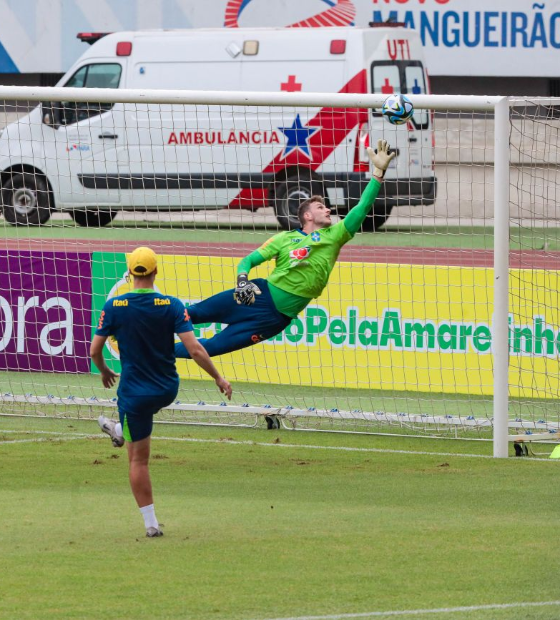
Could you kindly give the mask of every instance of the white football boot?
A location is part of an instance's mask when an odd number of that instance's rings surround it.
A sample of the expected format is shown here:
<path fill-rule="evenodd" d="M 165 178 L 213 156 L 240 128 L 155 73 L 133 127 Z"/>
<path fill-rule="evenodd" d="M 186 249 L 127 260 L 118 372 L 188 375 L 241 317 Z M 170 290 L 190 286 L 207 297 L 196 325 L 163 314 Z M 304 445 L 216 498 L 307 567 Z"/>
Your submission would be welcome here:
<path fill-rule="evenodd" d="M 102 415 L 98 419 L 98 423 L 100 427 L 103 432 L 110 436 L 112 443 L 114 447 L 122 447 L 124 444 L 124 438 L 116 434 L 116 430 L 115 428 L 117 423 L 113 420 Z"/>

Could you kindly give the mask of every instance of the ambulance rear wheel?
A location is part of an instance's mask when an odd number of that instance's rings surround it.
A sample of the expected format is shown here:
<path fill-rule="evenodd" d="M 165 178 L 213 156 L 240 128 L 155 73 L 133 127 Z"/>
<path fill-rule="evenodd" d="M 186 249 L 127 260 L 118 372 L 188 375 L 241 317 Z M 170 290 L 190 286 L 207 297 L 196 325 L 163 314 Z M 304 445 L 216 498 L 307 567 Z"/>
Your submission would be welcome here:
<path fill-rule="evenodd" d="M 3 183 L 1 191 L 2 209 L 5 220 L 13 225 L 38 226 L 47 222 L 51 214 L 51 194 L 46 179 L 41 175 L 30 173 L 18 173 L 12 175 Z"/>
<path fill-rule="evenodd" d="M 112 221 L 116 215 L 116 211 L 106 210 L 87 209 L 85 210 L 75 210 L 71 212 L 71 216 L 78 225 L 84 227 L 102 227 L 107 225 L 112 222 Z"/>
<path fill-rule="evenodd" d="M 284 181 L 279 183 L 275 186 L 274 207 L 277 219 L 281 227 L 285 230 L 292 230 L 300 227 L 298 216 L 299 204 L 314 195 L 322 195 L 322 188 L 319 182 L 308 179 L 303 179 L 295 177 L 291 177 Z"/>

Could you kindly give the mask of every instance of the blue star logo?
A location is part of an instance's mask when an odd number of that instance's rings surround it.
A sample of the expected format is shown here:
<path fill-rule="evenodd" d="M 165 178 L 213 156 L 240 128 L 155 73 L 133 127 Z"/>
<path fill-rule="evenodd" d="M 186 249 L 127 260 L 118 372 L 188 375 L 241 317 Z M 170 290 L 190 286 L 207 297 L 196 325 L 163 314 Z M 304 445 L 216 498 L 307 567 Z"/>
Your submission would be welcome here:
<path fill-rule="evenodd" d="M 313 232 L 311 236 L 312 241 L 316 242 L 320 241 L 321 237 L 319 233 L 317 232 Z"/>
<path fill-rule="evenodd" d="M 298 113 L 291 127 L 279 127 L 278 129 L 285 134 L 287 141 L 283 155 L 284 159 L 293 151 L 299 151 L 311 160 L 310 148 L 308 142 L 311 136 L 321 129 L 320 127 L 304 127 L 301 122 L 300 116 Z"/>

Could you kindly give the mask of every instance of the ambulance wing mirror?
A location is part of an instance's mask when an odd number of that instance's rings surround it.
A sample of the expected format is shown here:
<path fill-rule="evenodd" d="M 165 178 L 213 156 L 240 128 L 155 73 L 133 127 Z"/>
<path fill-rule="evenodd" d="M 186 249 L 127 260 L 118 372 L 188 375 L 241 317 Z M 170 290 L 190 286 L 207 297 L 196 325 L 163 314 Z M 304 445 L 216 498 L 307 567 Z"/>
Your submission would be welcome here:
<path fill-rule="evenodd" d="M 78 104 L 69 102 L 43 102 L 41 105 L 41 116 L 43 124 L 50 126 L 54 129 L 58 129 L 63 126 L 76 122 L 76 108 Z"/>
<path fill-rule="evenodd" d="M 89 118 L 97 116 L 111 109 L 113 104 L 90 102 L 78 102 L 45 102 L 41 103 L 42 121 L 43 124 L 51 126 L 55 129 L 65 126 L 71 125 Z"/>
<path fill-rule="evenodd" d="M 56 129 L 60 124 L 60 113 L 61 103 L 49 102 L 41 102 L 41 115 L 42 123 L 46 125 L 50 126 Z"/>

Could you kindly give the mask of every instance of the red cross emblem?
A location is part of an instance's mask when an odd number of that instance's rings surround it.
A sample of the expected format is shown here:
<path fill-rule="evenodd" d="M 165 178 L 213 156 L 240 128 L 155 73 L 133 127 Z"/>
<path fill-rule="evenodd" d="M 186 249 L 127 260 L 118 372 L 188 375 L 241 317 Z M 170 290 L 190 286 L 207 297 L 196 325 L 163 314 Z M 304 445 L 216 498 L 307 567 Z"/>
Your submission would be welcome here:
<path fill-rule="evenodd" d="M 381 88 L 381 93 L 386 94 L 390 94 L 394 93 L 394 89 L 392 85 L 389 83 L 389 79 L 385 78 L 383 86 Z"/>
<path fill-rule="evenodd" d="M 293 92 L 297 92 L 301 91 L 302 83 L 296 82 L 296 75 L 290 75 L 287 82 L 281 83 L 281 91 Z"/>

